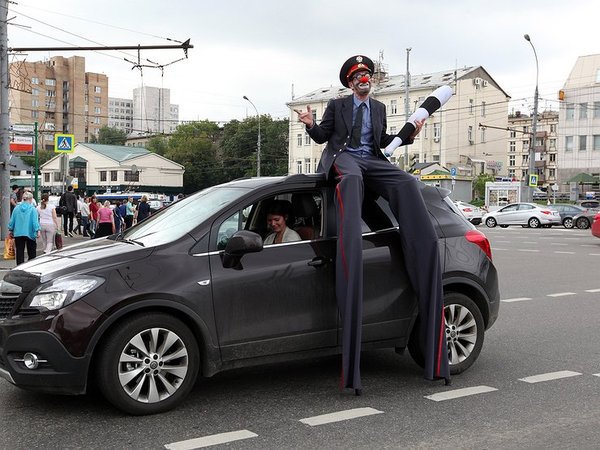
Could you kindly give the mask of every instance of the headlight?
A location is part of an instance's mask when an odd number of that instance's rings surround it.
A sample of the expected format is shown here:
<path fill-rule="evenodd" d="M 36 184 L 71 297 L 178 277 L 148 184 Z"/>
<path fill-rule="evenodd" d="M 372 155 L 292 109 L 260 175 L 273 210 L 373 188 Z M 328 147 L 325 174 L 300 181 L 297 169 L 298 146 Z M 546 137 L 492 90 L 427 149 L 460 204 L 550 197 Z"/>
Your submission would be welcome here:
<path fill-rule="evenodd" d="M 104 282 L 104 279 L 96 276 L 79 275 L 62 277 L 52 281 L 39 287 L 33 291 L 25 302 L 24 307 L 41 308 L 51 310 L 55 310 L 66 306 L 82 297 L 98 287 Z"/>

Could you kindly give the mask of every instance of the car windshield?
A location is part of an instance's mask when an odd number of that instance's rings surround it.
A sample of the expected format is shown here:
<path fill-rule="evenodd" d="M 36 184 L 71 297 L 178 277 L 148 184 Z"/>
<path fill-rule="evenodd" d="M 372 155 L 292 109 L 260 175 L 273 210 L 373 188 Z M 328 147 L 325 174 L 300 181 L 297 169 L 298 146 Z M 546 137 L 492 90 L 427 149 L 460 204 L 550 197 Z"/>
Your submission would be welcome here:
<path fill-rule="evenodd" d="M 239 198 L 248 192 L 246 188 L 230 187 L 211 187 L 176 202 L 137 225 L 133 228 L 124 232 L 118 239 L 127 240 L 146 246 L 160 245 L 178 239 L 191 231 L 222 207 Z"/>

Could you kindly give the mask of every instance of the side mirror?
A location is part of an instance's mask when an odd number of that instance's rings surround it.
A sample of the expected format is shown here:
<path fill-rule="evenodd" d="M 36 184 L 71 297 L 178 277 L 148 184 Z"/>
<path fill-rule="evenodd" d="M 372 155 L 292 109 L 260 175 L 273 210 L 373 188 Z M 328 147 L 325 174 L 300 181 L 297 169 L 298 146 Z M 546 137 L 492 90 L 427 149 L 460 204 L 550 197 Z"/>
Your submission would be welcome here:
<path fill-rule="evenodd" d="M 240 230 L 234 234 L 229 240 L 222 255 L 222 263 L 224 268 L 233 268 L 240 271 L 242 269 L 241 260 L 242 256 L 247 253 L 260 252 L 263 248 L 263 240 L 259 234 L 245 230 Z"/>

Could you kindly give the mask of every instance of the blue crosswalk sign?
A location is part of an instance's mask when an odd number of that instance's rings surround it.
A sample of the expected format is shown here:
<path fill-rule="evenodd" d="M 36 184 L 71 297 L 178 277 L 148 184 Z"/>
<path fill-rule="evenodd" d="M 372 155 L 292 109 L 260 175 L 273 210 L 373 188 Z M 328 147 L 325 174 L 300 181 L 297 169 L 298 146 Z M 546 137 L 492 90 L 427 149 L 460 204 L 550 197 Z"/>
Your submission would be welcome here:
<path fill-rule="evenodd" d="M 74 150 L 74 146 L 75 140 L 73 134 L 55 134 L 54 138 L 54 151 L 57 153 L 72 153 Z"/>

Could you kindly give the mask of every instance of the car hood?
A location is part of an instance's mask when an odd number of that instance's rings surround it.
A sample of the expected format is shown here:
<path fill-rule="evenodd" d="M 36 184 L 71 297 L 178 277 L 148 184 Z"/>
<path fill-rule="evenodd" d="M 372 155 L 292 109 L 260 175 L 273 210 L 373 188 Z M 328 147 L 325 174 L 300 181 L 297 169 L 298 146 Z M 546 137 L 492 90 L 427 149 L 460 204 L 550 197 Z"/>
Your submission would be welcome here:
<path fill-rule="evenodd" d="M 24 271 L 39 276 L 41 282 L 66 274 L 84 272 L 91 267 L 95 269 L 123 263 L 144 258 L 152 253 L 153 247 L 146 248 L 135 244 L 105 239 L 99 239 L 70 246 L 43 256 L 39 256 L 18 266 L 18 270 Z"/>

